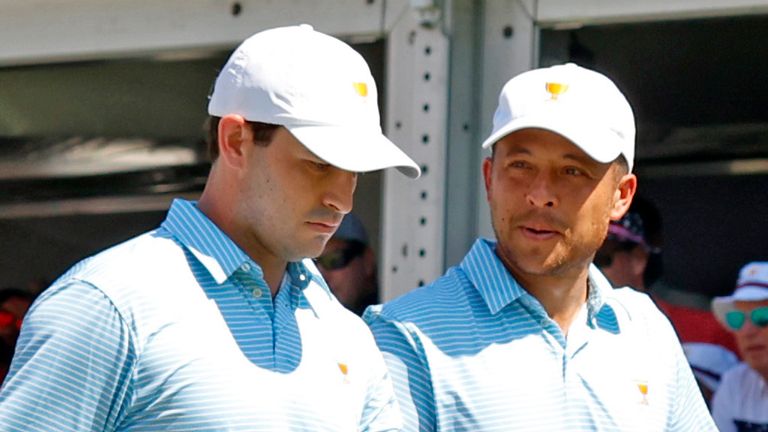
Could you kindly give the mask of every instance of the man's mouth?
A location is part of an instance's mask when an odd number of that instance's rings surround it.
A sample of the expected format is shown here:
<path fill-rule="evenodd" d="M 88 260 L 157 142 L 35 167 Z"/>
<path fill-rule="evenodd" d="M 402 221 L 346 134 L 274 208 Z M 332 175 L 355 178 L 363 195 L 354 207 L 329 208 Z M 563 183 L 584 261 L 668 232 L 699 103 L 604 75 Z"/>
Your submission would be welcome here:
<path fill-rule="evenodd" d="M 745 351 L 748 352 L 757 352 L 762 351 L 766 349 L 766 346 L 764 345 L 751 345 L 746 347 L 745 346 Z"/>
<path fill-rule="evenodd" d="M 535 226 L 522 226 L 521 229 L 523 233 L 526 237 L 538 240 L 546 240 L 554 237 L 560 234 L 558 231 L 553 229 L 549 227 Z"/>
<path fill-rule="evenodd" d="M 335 222 L 313 221 L 308 221 L 307 223 L 311 228 L 315 230 L 323 233 L 327 233 L 331 234 L 335 232 L 339 225 L 339 224 Z"/>

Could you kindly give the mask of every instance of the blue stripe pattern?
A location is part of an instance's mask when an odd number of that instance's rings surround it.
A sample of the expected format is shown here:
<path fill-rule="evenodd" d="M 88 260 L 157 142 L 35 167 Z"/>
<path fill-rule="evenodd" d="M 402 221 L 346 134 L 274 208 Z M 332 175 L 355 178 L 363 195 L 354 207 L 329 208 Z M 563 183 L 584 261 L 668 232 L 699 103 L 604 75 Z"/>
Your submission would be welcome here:
<path fill-rule="evenodd" d="M 75 265 L 39 297 L 25 319 L 12 367 L 0 393 L 0 431 L 141 431 L 164 430 L 191 431 L 372 431 L 399 430 L 402 421 L 386 366 L 367 325 L 337 302 L 310 260 L 289 264 L 279 292 L 273 300 L 260 268 L 189 201 L 176 200 L 163 224 L 156 230 L 137 237 Z"/>
<path fill-rule="evenodd" d="M 590 268 L 588 298 L 566 337 L 539 302 L 518 284 L 495 254 L 495 241 L 479 239 L 462 262 L 433 283 L 413 291 L 384 305 L 371 306 L 364 315 L 387 361 L 404 417 L 406 431 L 716 431 L 672 327 L 647 296 L 627 288 L 615 290 L 595 267 Z"/>

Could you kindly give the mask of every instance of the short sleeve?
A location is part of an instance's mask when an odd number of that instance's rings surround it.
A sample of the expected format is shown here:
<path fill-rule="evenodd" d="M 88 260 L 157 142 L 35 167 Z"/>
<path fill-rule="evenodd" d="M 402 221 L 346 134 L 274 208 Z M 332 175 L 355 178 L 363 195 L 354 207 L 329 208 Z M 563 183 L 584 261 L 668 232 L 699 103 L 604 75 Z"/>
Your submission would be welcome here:
<path fill-rule="evenodd" d="M 382 352 L 391 376 L 398 402 L 403 415 L 404 425 L 403 431 L 416 431 L 425 432 L 435 430 L 435 408 L 431 381 L 429 372 L 417 353 L 416 346 L 405 330 L 380 315 L 380 309 L 370 307 L 364 315 L 364 319 L 368 324 L 372 331 L 379 347 Z"/>
<path fill-rule="evenodd" d="M 677 400 L 675 401 L 676 415 L 674 415 L 674 428 L 669 430 L 686 431 L 696 430 L 699 431 L 717 431 L 705 402 L 691 370 L 681 350 L 676 353 L 677 359 Z"/>
<path fill-rule="evenodd" d="M 656 330 L 652 332 L 661 344 L 666 345 L 666 352 L 672 356 L 674 371 L 672 375 L 674 394 L 672 401 L 671 413 L 666 430 L 683 432 L 690 431 L 708 431 L 717 432 L 717 429 L 679 341 L 673 328 L 667 317 L 654 305 L 652 319 L 661 326 L 655 326 Z"/>
<path fill-rule="evenodd" d="M 0 392 L 0 430 L 9 431 L 55 430 L 60 431 L 95 431 L 114 430 L 124 416 L 131 393 L 130 379 L 136 358 L 129 327 L 110 300 L 98 289 L 83 282 L 76 281 L 53 286 L 43 293 L 31 308 L 24 321 L 11 368 Z"/>
<path fill-rule="evenodd" d="M 401 431 L 403 423 L 402 416 L 394 393 L 393 386 L 387 367 L 379 351 L 374 345 L 371 350 L 375 352 L 375 358 L 371 359 L 369 366 L 371 371 L 361 423 L 361 431 L 368 432 Z"/>

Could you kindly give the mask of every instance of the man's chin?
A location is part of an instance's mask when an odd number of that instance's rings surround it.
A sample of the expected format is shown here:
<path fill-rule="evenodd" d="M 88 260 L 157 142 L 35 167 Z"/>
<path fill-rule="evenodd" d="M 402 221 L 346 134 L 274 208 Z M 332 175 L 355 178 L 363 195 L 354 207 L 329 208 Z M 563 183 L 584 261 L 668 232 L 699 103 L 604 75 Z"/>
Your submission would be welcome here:
<path fill-rule="evenodd" d="M 294 257 L 288 261 L 300 261 L 307 258 L 311 259 L 316 258 L 321 255 L 324 250 L 329 238 L 322 236 L 324 237 L 316 237 L 303 243 L 302 247 L 294 249 L 291 254 Z"/>
<path fill-rule="evenodd" d="M 549 256 L 538 259 L 527 259 L 519 260 L 516 264 L 517 269 L 526 275 L 543 277 L 554 276 L 558 276 L 564 274 L 567 270 L 568 266 L 564 264 L 563 260 L 550 256 Z"/>

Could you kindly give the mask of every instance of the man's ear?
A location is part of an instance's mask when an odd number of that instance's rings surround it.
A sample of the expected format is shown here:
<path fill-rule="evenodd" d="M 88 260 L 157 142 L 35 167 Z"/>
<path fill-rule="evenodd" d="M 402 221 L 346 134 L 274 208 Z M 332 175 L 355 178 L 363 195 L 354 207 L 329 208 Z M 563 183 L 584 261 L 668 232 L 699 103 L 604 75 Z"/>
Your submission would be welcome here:
<path fill-rule="evenodd" d="M 493 157 L 487 157 L 483 160 L 482 169 L 484 178 L 484 182 L 486 194 L 486 198 L 490 200 L 491 178 L 492 173 Z"/>
<path fill-rule="evenodd" d="M 629 208 L 633 198 L 637 189 L 637 178 L 634 174 L 630 173 L 622 176 L 618 183 L 618 184 L 614 193 L 613 201 L 610 213 L 610 219 L 615 221 L 620 219 L 626 212 Z"/>
<path fill-rule="evenodd" d="M 218 135 L 219 157 L 225 163 L 233 167 L 241 167 L 244 163 L 244 145 L 251 145 L 251 131 L 246 121 L 242 116 L 234 114 L 229 114 L 221 117 L 218 128 Z"/>

